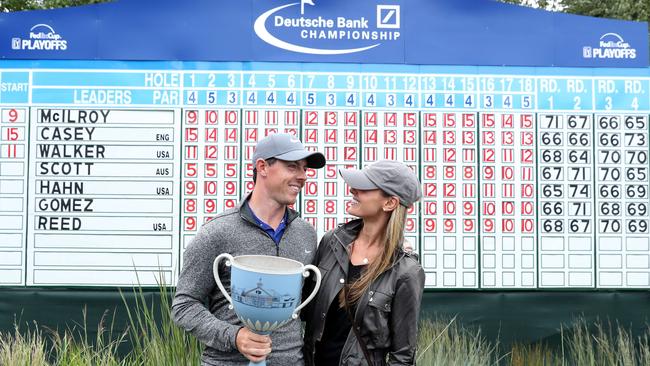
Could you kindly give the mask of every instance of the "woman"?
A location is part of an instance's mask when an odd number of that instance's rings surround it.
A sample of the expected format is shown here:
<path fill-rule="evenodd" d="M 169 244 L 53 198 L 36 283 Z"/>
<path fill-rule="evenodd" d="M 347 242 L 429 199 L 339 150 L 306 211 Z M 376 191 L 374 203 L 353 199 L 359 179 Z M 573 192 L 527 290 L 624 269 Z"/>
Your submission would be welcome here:
<path fill-rule="evenodd" d="M 422 196 L 419 182 L 413 171 L 404 164 L 392 161 L 380 161 L 360 170 L 341 170 L 340 174 L 348 185 L 354 198 L 347 212 L 360 218 L 342 225 L 324 235 L 317 250 L 315 261 L 323 276 L 321 286 L 316 297 L 304 312 L 302 317 L 307 321 L 304 354 L 306 366 L 403 365 L 413 365 L 415 361 L 418 317 L 424 284 L 424 273 L 415 256 L 403 250 L 404 228 L 408 208 Z"/>

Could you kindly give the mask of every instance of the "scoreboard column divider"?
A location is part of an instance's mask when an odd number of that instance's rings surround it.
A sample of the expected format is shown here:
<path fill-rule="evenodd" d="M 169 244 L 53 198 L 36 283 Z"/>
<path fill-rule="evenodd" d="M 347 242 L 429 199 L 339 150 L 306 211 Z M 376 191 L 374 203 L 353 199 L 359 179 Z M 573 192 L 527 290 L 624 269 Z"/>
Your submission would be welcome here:
<path fill-rule="evenodd" d="M 597 183 L 597 161 L 598 157 L 596 151 L 597 136 L 596 113 L 596 97 L 595 78 L 592 78 L 592 83 L 591 87 L 592 93 L 592 111 L 591 115 L 592 119 L 591 125 L 592 131 L 592 161 L 591 165 L 592 169 L 592 180 L 593 184 L 592 197 L 592 205 L 593 203 L 592 211 L 593 249 L 592 247 L 593 258 L 592 262 L 593 268 L 592 272 L 593 276 L 593 287 L 594 289 L 598 288 L 598 274 L 597 259 L 598 231 L 599 225 L 597 219 L 597 207 L 596 202 L 598 181 Z"/>
<path fill-rule="evenodd" d="M 179 178 L 178 191 L 177 193 L 179 197 L 178 202 L 178 207 L 177 226 L 179 234 L 178 237 L 177 273 L 173 273 L 171 281 L 177 284 L 181 269 L 182 264 L 183 248 L 184 237 L 183 230 L 183 203 L 184 181 L 183 177 L 184 173 L 184 168 L 185 126 L 185 115 L 186 111 L 185 104 L 185 87 L 184 82 L 186 71 L 181 69 L 180 88 L 181 99 L 180 118 L 180 149 L 179 153 L 180 157 L 179 162 Z"/>
<path fill-rule="evenodd" d="M 31 128 L 31 118 L 32 106 L 27 107 L 26 119 L 26 123 L 25 136 L 26 140 L 25 151 L 26 156 L 25 163 L 26 161 L 25 167 L 28 177 L 26 181 L 25 187 L 25 191 L 28 195 L 30 185 L 29 168 L 31 156 L 30 155 L 30 149 L 31 139 L 29 139 Z M 33 232 L 33 228 L 30 229 L 29 225 L 26 224 L 25 232 L 24 245 L 24 250 L 25 260 L 23 264 L 24 268 L 24 272 L 23 274 L 25 286 L 27 286 L 27 263 L 29 236 Z M 23 223 L 29 223 L 29 219 L 30 210 L 29 199 L 26 195 L 27 204 L 26 205 L 25 215 L 23 219 Z M 31 82 L 31 71 L 30 74 L 30 85 L 32 85 Z M 35 176 L 34 181 L 35 183 Z"/>
<path fill-rule="evenodd" d="M 417 253 L 419 256 L 419 261 L 421 265 L 424 257 L 422 251 L 422 247 L 424 244 L 423 238 L 422 219 L 422 215 L 423 207 L 422 202 L 420 202 L 419 211 L 417 217 L 418 232 L 417 233 L 419 241 L 419 245 L 417 249 Z M 418 153 L 417 160 L 419 165 L 418 172 L 421 172 L 422 162 L 422 151 L 424 145 L 422 141 L 422 115 L 423 111 L 419 109 L 418 114 L 418 134 L 419 132 L 418 141 Z M 419 177 L 420 181 L 420 186 L 422 181 L 422 177 Z M 418 96 L 418 100 L 421 100 L 421 96 Z M 361 119 L 358 120 L 361 121 Z"/>
<path fill-rule="evenodd" d="M 240 148 L 240 154 L 238 154 L 239 170 L 238 184 L 240 191 L 239 196 L 237 201 L 237 205 L 239 205 L 239 202 L 243 199 L 245 187 L 244 174 L 242 174 L 243 169 L 241 168 L 245 166 L 244 157 L 244 151 L 245 153 L 244 144 L 244 140 L 243 136 L 245 132 L 244 123 L 243 124 L 244 114 L 243 115 L 244 109 L 242 105 L 239 111 L 239 139 L 238 144 Z"/>
<path fill-rule="evenodd" d="M 647 124 L 646 130 L 648 133 L 648 138 L 650 138 L 650 116 L 647 112 L 646 115 L 646 126 Z M 646 199 L 646 203 L 648 204 L 647 208 L 650 208 L 650 194 L 648 194 L 648 198 Z M 650 159 L 647 160 L 646 165 L 648 168 L 648 172 L 650 172 Z M 650 143 L 648 143 L 648 155 L 650 158 Z M 650 233 L 650 227 L 646 233 L 647 236 L 649 231 Z M 650 181 L 650 176 L 646 178 Z M 627 207 L 626 210 L 627 212 Z"/>
<path fill-rule="evenodd" d="M 26 126 L 25 135 L 26 143 L 25 147 L 26 161 L 25 167 L 27 176 L 25 187 L 25 191 L 26 193 L 25 198 L 27 201 L 24 220 L 23 218 L 23 223 L 26 223 L 24 242 L 24 271 L 23 275 L 24 279 L 24 286 L 27 286 L 28 270 L 28 258 L 29 236 L 33 228 L 30 231 L 29 222 L 30 208 L 28 195 L 29 195 L 30 178 L 29 174 L 31 170 L 30 168 L 31 160 L 30 152 L 32 143 L 30 138 L 32 118 L 31 118 L 33 106 L 32 104 L 33 82 L 33 71 L 29 70 L 29 82 L 28 105 L 26 115 Z M 33 177 L 35 183 L 35 177 Z"/>
<path fill-rule="evenodd" d="M 480 111 L 475 112 L 476 120 L 476 124 L 475 128 L 476 134 L 476 178 L 477 188 L 476 186 L 477 220 L 476 228 L 477 234 L 477 280 L 478 290 L 482 289 L 482 244 L 483 246 L 482 237 L 482 217 L 481 194 L 481 162 L 482 158 L 481 151 L 481 118 Z"/>
<path fill-rule="evenodd" d="M 363 143 L 362 135 L 363 129 L 363 123 L 362 119 L 363 117 L 363 113 L 362 104 L 360 104 L 360 108 L 358 111 L 358 120 L 359 122 L 357 126 L 357 132 L 359 137 L 357 143 L 357 145 L 358 157 L 356 165 L 357 165 L 357 169 L 362 169 L 363 167 L 362 161 L 363 159 L 363 149 L 362 151 Z"/>
<path fill-rule="evenodd" d="M 597 161 L 598 157 L 596 149 L 597 137 L 597 126 L 595 108 L 596 108 L 595 97 L 592 106 L 593 110 L 591 115 L 592 117 L 592 171 L 593 193 L 592 202 L 593 206 L 592 210 L 593 224 L 593 246 L 592 250 L 593 256 L 593 288 L 598 288 L 598 276 L 597 257 L 598 253 L 597 249 L 598 243 L 598 232 L 599 224 L 597 218 L 597 185 Z"/>
<path fill-rule="evenodd" d="M 541 234 L 539 218 L 539 214 L 540 208 L 539 203 L 540 183 L 538 179 L 538 173 L 536 170 L 535 175 L 536 209 L 535 216 L 535 227 L 536 233 L 535 238 L 537 239 L 535 248 L 536 280 L 536 289 L 540 290 L 540 267 L 541 261 L 540 256 Z M 534 141 L 535 145 L 534 156 L 535 154 L 535 165 L 538 171 L 540 170 L 538 154 L 539 155 L 538 139 L 539 135 L 539 116 L 540 112 L 539 105 L 539 77 L 533 77 L 534 85 L 533 87 L 534 93 L 535 135 Z"/>
<path fill-rule="evenodd" d="M 535 290 L 539 290 L 541 288 L 540 283 L 541 272 L 540 268 L 541 260 L 540 256 L 541 234 L 539 228 L 539 215 L 540 205 L 539 194 L 536 194 L 535 197 L 535 207 L 537 208 L 535 211 L 535 228 L 536 234 L 535 236 L 536 240 L 535 251 L 536 275 L 536 286 Z M 538 138 L 539 134 L 539 110 L 536 110 L 534 114 L 535 117 L 534 122 L 535 130 L 534 147 L 534 155 L 536 171 L 539 171 L 539 148 L 538 144 L 539 140 Z M 539 193 L 539 184 L 537 172 L 535 172 L 535 191 Z"/>
<path fill-rule="evenodd" d="M 298 115 L 299 121 L 298 132 L 300 141 L 304 143 L 303 115 L 304 111 L 301 101 L 298 110 L 299 117 Z M 304 189 L 300 189 L 299 194 L 298 207 L 295 209 L 300 212 L 302 218 L 303 212 Z M 300 81 L 302 89 L 302 75 L 301 73 Z M 300 98 L 302 101 L 302 92 L 300 92 Z M 320 242 L 319 238 L 316 239 Z"/>
<path fill-rule="evenodd" d="M 646 119 L 646 132 L 648 132 L 648 136 L 650 139 L 650 116 L 647 112 L 645 115 Z M 648 206 L 645 207 L 650 208 L 650 194 L 648 194 L 645 202 Z M 648 172 L 650 172 L 650 159 L 647 159 L 646 164 L 647 169 L 648 167 Z M 647 148 L 648 156 L 650 156 L 650 143 L 647 143 L 648 147 Z M 649 231 L 650 233 L 650 228 L 645 232 L 647 236 Z M 625 211 L 627 215 L 628 209 L 629 208 L 625 207 Z M 626 266 L 626 274 L 629 269 L 627 265 Z M 627 229 L 627 223 L 623 226 Z M 650 177 L 646 177 L 646 179 L 650 180 Z"/>
<path fill-rule="evenodd" d="M 298 130 L 298 137 L 300 141 L 304 143 L 304 134 L 303 115 L 305 111 L 303 103 L 302 104 L 304 91 L 303 88 L 303 82 L 304 70 L 298 71 L 299 79 L 297 88 L 298 92 L 296 98 L 296 103 L 298 107 L 298 117 L 299 121 Z M 295 209 L 302 215 L 304 214 L 303 210 L 304 194 L 304 186 L 299 192 L 299 198 L 297 201 L 298 207 Z M 317 236 L 317 246 L 320 241 Z"/>
<path fill-rule="evenodd" d="M 173 274 L 174 278 L 171 280 L 176 284 L 178 279 L 182 263 L 181 260 L 183 252 L 183 237 L 184 239 L 183 230 L 183 209 L 182 211 L 183 203 L 183 177 L 184 171 L 183 167 L 184 161 L 184 149 L 185 145 L 184 136 L 185 111 L 184 104 L 184 89 L 182 79 L 185 77 L 181 77 L 181 98 L 183 102 L 181 109 L 180 124 L 181 138 L 179 156 L 180 154 L 179 165 L 179 175 L 178 192 L 176 193 L 179 197 L 178 202 L 178 206 L 177 227 L 179 232 L 178 239 L 178 252 L 177 263 L 178 273 Z"/>
<path fill-rule="evenodd" d="M 179 168 L 179 176 L 178 193 L 179 197 L 178 204 L 178 216 L 177 218 L 179 235 L 178 240 L 178 254 L 177 263 L 178 273 L 173 274 L 174 278 L 172 282 L 176 283 L 180 274 L 182 262 L 184 236 L 183 231 L 183 199 L 184 181 L 183 177 L 184 173 L 185 133 L 185 115 L 186 111 L 184 99 L 184 85 L 183 87 L 184 72 L 181 78 L 181 100 L 183 100 L 181 109 L 180 124 L 181 138 L 180 145 L 180 149 L 179 153 L 180 157 Z"/>

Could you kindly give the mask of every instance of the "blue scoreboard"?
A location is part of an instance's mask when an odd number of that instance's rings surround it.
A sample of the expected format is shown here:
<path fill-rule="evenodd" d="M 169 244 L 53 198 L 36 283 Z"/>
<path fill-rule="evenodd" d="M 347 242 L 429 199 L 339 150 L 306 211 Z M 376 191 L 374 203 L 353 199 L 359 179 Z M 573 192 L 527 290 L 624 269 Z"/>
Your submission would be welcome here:
<path fill-rule="evenodd" d="M 650 288 L 650 214 L 649 147 L 650 81 L 647 24 L 543 12 L 485 0 L 242 1 L 198 0 L 184 2 L 125 0 L 76 8 L 0 14 L 0 285 L 91 286 L 155 285 L 160 270 L 166 282 L 174 285 L 185 248 L 201 226 L 252 190 L 252 152 L 257 141 L 268 134 L 285 131 L 300 137 L 307 147 L 325 153 L 328 163 L 323 170 L 311 171 L 296 207 L 320 234 L 351 218 L 345 212 L 351 197 L 337 169 L 363 166 L 380 159 L 400 160 L 415 169 L 422 183 L 425 197 L 408 212 L 407 237 L 425 267 L 427 288 L 463 289 Z"/>

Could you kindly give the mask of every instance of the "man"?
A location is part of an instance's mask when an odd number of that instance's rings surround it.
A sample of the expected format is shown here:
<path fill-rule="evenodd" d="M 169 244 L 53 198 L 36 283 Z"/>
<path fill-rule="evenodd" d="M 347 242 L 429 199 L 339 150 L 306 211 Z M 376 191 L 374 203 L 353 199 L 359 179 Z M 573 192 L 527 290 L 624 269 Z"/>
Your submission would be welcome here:
<path fill-rule="evenodd" d="M 237 207 L 225 211 L 203 226 L 185 251 L 183 268 L 181 272 L 172 306 L 172 316 L 176 324 L 192 334 L 206 346 L 202 358 L 202 365 L 218 366 L 231 365 L 248 365 L 248 360 L 259 362 L 266 358 L 272 366 L 302 366 L 302 334 L 300 320 L 295 320 L 274 332 L 271 337 L 254 334 L 242 325 L 217 287 L 212 272 L 213 262 L 217 255 L 225 252 L 234 256 L 250 254 L 280 256 L 296 260 L 305 264 L 311 264 L 317 243 L 317 237 L 314 228 L 302 219 L 297 212 L 288 208 L 296 199 L 306 180 L 306 168 L 320 169 L 325 165 L 325 158 L 322 153 L 307 151 L 298 139 L 288 134 L 273 134 L 258 142 L 252 160 L 254 167 L 253 173 L 254 189 Z M 225 289 L 230 293 L 230 271 L 222 265 L 220 276 Z"/>

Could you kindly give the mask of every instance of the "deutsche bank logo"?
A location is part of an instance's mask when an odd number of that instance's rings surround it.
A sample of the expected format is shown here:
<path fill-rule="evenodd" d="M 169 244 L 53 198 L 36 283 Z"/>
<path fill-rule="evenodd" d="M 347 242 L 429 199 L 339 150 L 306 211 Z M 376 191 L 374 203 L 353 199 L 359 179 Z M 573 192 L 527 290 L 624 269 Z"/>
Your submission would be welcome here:
<path fill-rule="evenodd" d="M 377 5 L 377 28 L 392 29 L 400 29 L 400 5 Z"/>

